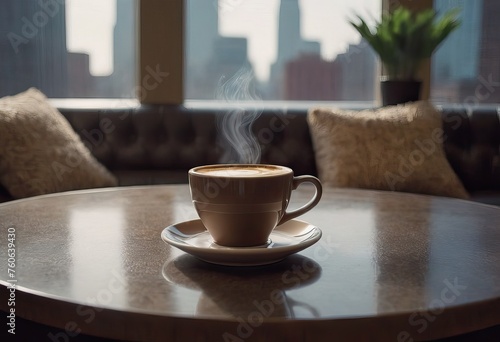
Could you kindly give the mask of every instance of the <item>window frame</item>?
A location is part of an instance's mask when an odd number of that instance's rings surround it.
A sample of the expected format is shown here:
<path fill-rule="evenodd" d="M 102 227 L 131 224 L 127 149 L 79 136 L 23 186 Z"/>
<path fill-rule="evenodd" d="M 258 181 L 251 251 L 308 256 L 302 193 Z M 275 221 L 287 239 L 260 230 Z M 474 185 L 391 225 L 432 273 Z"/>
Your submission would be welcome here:
<path fill-rule="evenodd" d="M 140 103 L 147 104 L 182 104 L 184 100 L 184 29 L 185 7 L 184 0 L 138 0 L 138 33 L 137 37 L 138 55 L 138 74 L 135 93 Z"/>

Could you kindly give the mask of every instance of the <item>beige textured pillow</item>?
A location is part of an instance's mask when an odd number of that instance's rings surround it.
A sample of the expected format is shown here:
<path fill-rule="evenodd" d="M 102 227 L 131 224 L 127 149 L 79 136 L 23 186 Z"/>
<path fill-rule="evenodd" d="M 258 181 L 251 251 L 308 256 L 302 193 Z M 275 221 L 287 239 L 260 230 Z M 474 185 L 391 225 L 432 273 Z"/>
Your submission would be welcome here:
<path fill-rule="evenodd" d="M 22 93 L 14 96 L 5 97 L 0 99 L 0 182 L 10 193 L 14 198 L 20 198 L 49 193 L 79 189 L 112 186 L 117 184 L 116 179 L 94 158 L 67 121 L 57 110 L 49 104 L 45 95 L 36 89 L 32 88 Z"/>
<path fill-rule="evenodd" d="M 442 128 L 440 113 L 426 100 L 402 105 L 385 107 L 374 110 L 355 111 L 321 108 L 311 109 L 308 114 L 308 120 L 315 152 L 319 176 L 324 184 L 336 187 L 347 187 L 399 191 L 462 198 L 468 198 L 468 194 L 446 159 L 442 143 L 445 138 Z"/>

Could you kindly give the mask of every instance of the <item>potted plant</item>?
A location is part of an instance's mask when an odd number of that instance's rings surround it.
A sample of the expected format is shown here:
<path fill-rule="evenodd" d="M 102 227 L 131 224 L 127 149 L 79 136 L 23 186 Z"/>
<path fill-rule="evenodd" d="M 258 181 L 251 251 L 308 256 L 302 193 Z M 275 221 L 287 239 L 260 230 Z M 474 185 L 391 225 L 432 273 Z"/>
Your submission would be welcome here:
<path fill-rule="evenodd" d="M 349 22 L 360 34 L 379 56 L 385 68 L 386 75 L 381 79 L 382 105 L 390 105 L 418 100 L 420 96 L 421 81 L 416 78 L 417 72 L 423 60 L 430 58 L 434 51 L 449 34 L 459 27 L 460 22 L 457 18 L 458 10 L 450 10 L 438 19 L 437 14 L 432 8 L 418 12 L 411 11 L 404 7 L 399 7 L 391 13 L 384 14 L 381 20 L 375 24 L 374 29 L 370 28 L 364 19 L 357 15 L 359 23 Z"/>

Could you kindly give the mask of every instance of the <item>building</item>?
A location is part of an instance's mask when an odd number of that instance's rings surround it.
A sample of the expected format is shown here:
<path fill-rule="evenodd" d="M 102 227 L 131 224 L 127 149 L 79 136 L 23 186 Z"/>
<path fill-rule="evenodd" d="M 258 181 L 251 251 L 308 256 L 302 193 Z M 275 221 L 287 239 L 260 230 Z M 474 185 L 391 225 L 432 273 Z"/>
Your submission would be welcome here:
<path fill-rule="evenodd" d="M 314 100 L 323 101 L 340 100 L 340 91 L 342 83 L 340 69 L 338 63 L 323 60 L 318 54 L 303 54 L 285 64 L 283 88 L 284 94 L 284 100 Z"/>
<path fill-rule="evenodd" d="M 94 88 L 95 88 L 94 79 L 90 72 L 90 56 L 85 53 L 72 53 L 68 52 L 68 68 L 67 73 L 68 83 L 68 97 L 95 97 L 95 93 Z"/>
<path fill-rule="evenodd" d="M 221 82 L 230 78 L 241 69 L 249 70 L 253 74 L 253 69 L 248 59 L 248 43 L 246 38 L 240 37 L 223 37 L 219 34 L 218 19 L 219 9 L 224 11 L 223 3 L 217 1 L 195 0 L 189 0 L 187 4 L 186 61 L 185 71 L 186 79 L 185 90 L 187 99 L 214 99 Z"/>
<path fill-rule="evenodd" d="M 498 18 L 500 11 L 500 2 L 493 0 L 483 0 L 483 14 L 481 24 L 481 38 L 479 46 L 480 55 L 479 60 L 479 84 L 483 85 L 479 101 L 489 103 L 496 102 L 500 102 L 500 38 L 499 34 L 500 28 L 500 24 Z"/>
<path fill-rule="evenodd" d="M 500 102 L 500 92 L 497 88 L 500 77 L 500 38 L 498 34 L 500 24 L 496 17 L 500 8 L 500 2 L 493 0 L 483 0 L 471 1 L 461 0 L 457 1 L 443 0 L 434 1 L 434 7 L 439 13 L 443 13 L 453 8 L 460 8 L 459 17 L 461 21 L 461 26 L 453 32 L 436 52 L 433 57 L 432 84 L 432 94 L 433 100 L 441 102 L 458 102 L 470 104 Z"/>
<path fill-rule="evenodd" d="M 480 59 L 480 52 L 479 48 L 481 32 L 481 27 L 483 0 L 476 1 L 456 0 L 458 1 L 442 0 L 438 0 L 434 2 L 434 9 L 439 13 L 444 13 L 452 9 L 456 8 L 460 10 L 459 17 L 461 24 L 456 31 L 451 34 L 434 53 L 432 63 L 433 67 L 432 74 L 432 96 L 434 100 L 460 102 L 466 97 L 468 93 L 473 92 L 474 82 L 478 75 Z"/>
<path fill-rule="evenodd" d="M 2 1 L 2 9 L 0 13 L 0 68 L 0 96 L 11 95 L 21 92 L 30 87 L 37 87 L 49 97 L 67 97 L 67 70 L 67 61 L 65 10 L 65 3 L 57 1 L 51 2 L 42 2 L 34 0 L 19 1 L 15 0 Z"/>
<path fill-rule="evenodd" d="M 270 99 L 289 99 L 291 88 L 298 89 L 299 85 L 290 85 L 286 83 L 293 79 L 299 75 L 297 68 L 297 62 L 289 68 L 295 70 L 293 75 L 286 75 L 287 64 L 293 60 L 302 58 L 301 55 L 309 55 L 309 64 L 311 61 L 311 56 L 320 56 L 320 43 L 303 40 L 300 33 L 301 26 L 300 17 L 300 10 L 298 0 L 281 0 L 279 12 L 277 58 L 274 64 L 271 66 L 269 92 L 267 95 Z"/>
<path fill-rule="evenodd" d="M 105 78 L 98 80 L 108 84 L 107 89 L 108 97 L 113 97 L 126 98 L 135 97 L 134 90 L 136 85 L 137 45 L 136 33 L 137 31 L 135 0 L 118 0 L 117 5 L 116 24 L 114 28 L 113 55 L 113 73 L 109 80 Z"/>
<path fill-rule="evenodd" d="M 343 101 L 373 101 L 375 98 L 375 85 L 378 84 L 377 69 L 377 57 L 373 50 L 364 40 L 357 44 L 350 44 L 346 52 L 337 56 L 335 60 L 338 70 L 338 76 L 334 79 L 337 84 L 336 88 L 339 93 L 337 98 Z"/>

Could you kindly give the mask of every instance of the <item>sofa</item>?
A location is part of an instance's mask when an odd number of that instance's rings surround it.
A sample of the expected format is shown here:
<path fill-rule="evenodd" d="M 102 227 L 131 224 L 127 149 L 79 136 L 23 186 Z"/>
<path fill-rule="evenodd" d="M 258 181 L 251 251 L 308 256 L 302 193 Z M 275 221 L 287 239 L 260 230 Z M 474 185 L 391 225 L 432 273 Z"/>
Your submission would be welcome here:
<path fill-rule="evenodd" d="M 220 118 L 234 110 L 232 106 L 194 106 L 138 105 L 138 106 L 90 109 L 86 107 L 74 108 L 62 106 L 58 108 L 97 160 L 115 175 L 120 186 L 187 183 L 187 170 L 195 166 L 222 162 L 226 149 L 219 133 Z M 449 163 L 471 196 L 471 200 L 500 206 L 500 115 L 496 107 L 439 106 L 444 134 L 444 149 Z M 261 148 L 260 162 L 290 166 L 296 175 L 305 174 L 318 175 L 315 154 L 307 119 L 308 108 L 276 106 L 258 110 L 251 128 Z M 13 199 L 5 188 L 0 187 L 0 202 Z"/>

